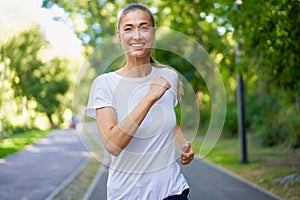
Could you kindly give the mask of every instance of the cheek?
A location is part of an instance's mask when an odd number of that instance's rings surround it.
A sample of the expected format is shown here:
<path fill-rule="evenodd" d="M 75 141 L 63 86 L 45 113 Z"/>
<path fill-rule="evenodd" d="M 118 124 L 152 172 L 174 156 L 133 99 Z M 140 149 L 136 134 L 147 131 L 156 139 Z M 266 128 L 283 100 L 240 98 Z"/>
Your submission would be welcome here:
<path fill-rule="evenodd" d="M 155 35 L 151 34 L 147 35 L 146 34 L 145 38 L 148 42 L 149 43 L 153 44 L 155 39 Z"/>
<path fill-rule="evenodd" d="M 119 35 L 118 39 L 122 46 L 124 47 L 128 46 L 129 41 L 129 37 L 127 37 L 124 35 Z"/>

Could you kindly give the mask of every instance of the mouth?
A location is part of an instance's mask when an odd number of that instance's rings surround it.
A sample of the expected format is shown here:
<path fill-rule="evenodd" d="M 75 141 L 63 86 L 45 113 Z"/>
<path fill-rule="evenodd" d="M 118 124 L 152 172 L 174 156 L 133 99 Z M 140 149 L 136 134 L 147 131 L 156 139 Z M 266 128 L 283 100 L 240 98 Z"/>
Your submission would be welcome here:
<path fill-rule="evenodd" d="M 130 46 L 135 47 L 141 47 L 145 46 L 145 43 L 133 43 L 131 44 L 130 45 Z"/>

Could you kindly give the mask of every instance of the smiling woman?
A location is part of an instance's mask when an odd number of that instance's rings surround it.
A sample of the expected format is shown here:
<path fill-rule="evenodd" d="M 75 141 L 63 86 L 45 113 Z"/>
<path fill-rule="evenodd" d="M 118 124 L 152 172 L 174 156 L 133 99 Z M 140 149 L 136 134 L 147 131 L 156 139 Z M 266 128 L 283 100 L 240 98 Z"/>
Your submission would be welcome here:
<path fill-rule="evenodd" d="M 151 50 L 152 45 L 155 38 L 154 24 L 151 17 L 149 17 L 149 14 L 142 10 L 136 10 L 135 12 L 131 12 L 126 14 L 121 17 L 118 23 L 118 27 L 117 34 L 118 39 L 121 43 L 127 57 L 127 64 L 134 60 L 139 61 L 134 65 L 138 65 L 145 64 L 140 61 L 147 63 L 151 62 L 149 57 Z"/>
<path fill-rule="evenodd" d="M 184 177 L 181 173 L 179 164 L 176 162 L 175 141 L 181 150 L 181 164 L 188 164 L 193 160 L 194 154 L 190 143 L 186 140 L 177 124 L 174 108 L 178 102 L 177 98 L 179 90 L 180 80 L 175 70 L 155 62 L 151 55 L 151 50 L 155 37 L 154 21 L 151 12 L 141 4 L 129 4 L 122 12 L 118 22 L 117 37 L 125 53 L 126 63 L 123 67 L 116 71 L 103 74 L 95 79 L 91 89 L 86 113 L 88 116 L 96 118 L 99 132 L 105 148 L 111 155 L 111 160 L 107 185 L 107 199 L 188 199 L 189 187 Z"/>

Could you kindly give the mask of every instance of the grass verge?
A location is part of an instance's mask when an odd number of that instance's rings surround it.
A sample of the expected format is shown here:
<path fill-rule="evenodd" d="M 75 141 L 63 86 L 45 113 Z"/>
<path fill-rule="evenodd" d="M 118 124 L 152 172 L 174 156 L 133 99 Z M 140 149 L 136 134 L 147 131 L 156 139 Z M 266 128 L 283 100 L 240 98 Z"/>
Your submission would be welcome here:
<path fill-rule="evenodd" d="M 234 173 L 280 197 L 287 200 L 300 200 L 299 192 L 300 190 L 300 184 L 299 180 L 293 183 L 283 184 L 275 183 L 274 180 L 280 178 L 296 173 L 300 175 L 300 150 L 293 150 L 281 147 L 263 147 L 253 138 L 248 138 L 248 152 L 249 164 L 240 164 L 240 148 L 239 141 L 236 137 L 235 139 L 220 139 L 213 149 L 208 155 L 206 159 Z M 194 141 L 192 145 L 196 153 L 201 148 L 201 141 Z"/>
<path fill-rule="evenodd" d="M 45 131 L 39 130 L 31 130 L 24 133 L 20 133 L 13 136 L 12 137 L 1 140 L 0 141 L 0 158 L 2 158 L 9 155 L 14 153 L 22 149 L 26 146 L 35 142 L 49 133 L 49 130 L 43 130 Z"/>
<path fill-rule="evenodd" d="M 92 158 L 87 165 L 66 187 L 59 193 L 54 197 L 54 200 L 78 200 L 83 199 L 84 196 L 93 182 L 93 180 L 97 173 L 101 164 L 99 161 L 94 158 Z"/>

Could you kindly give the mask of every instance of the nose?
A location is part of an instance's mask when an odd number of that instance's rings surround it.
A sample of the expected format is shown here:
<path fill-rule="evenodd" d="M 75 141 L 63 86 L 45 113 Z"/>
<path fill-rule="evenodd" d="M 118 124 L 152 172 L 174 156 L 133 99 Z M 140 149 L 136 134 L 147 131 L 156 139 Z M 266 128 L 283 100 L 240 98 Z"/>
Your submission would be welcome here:
<path fill-rule="evenodd" d="M 137 27 L 135 30 L 134 28 L 133 35 L 133 39 L 139 40 L 140 38 L 141 40 L 141 34 L 139 29 Z"/>

